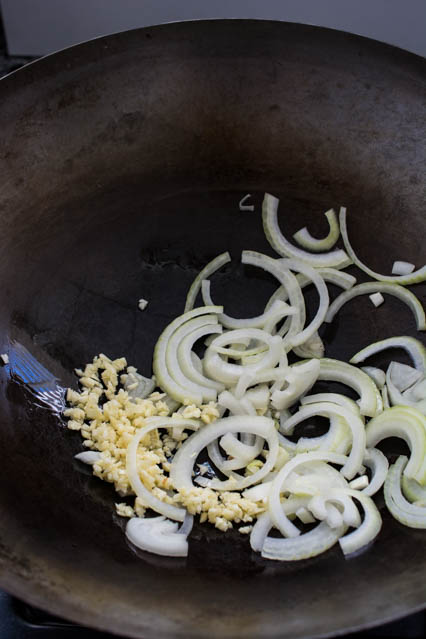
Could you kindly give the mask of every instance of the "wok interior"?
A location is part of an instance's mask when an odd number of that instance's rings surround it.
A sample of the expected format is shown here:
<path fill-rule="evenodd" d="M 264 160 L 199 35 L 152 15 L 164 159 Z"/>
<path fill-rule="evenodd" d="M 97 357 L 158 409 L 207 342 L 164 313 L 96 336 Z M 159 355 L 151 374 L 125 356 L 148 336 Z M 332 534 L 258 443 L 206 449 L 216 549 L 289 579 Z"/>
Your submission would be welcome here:
<path fill-rule="evenodd" d="M 2 295 L 0 319 L 5 346 L 19 341 L 65 385 L 76 385 L 72 370 L 102 351 L 111 357 L 124 356 L 144 374 L 150 374 L 153 345 L 163 327 L 183 309 L 187 289 L 200 268 L 215 255 L 229 249 L 234 261 L 212 283 L 215 301 L 240 316 L 258 313 L 276 284 L 263 274 L 238 266 L 242 248 L 272 253 L 263 236 L 260 208 L 264 190 L 281 197 L 280 221 L 288 236 L 304 225 L 320 237 L 326 230 L 324 210 L 346 204 L 350 236 L 361 257 L 372 267 L 388 273 L 394 259 L 405 259 L 421 266 L 423 229 L 421 148 L 416 144 L 425 86 L 420 81 L 420 63 L 413 57 L 366 40 L 324 30 L 285 24 L 231 21 L 172 25 L 105 38 L 55 55 L 4 81 L 0 112 L 11 124 L 0 134 L 5 180 L 0 194 Z M 78 434 L 68 432 L 59 418 L 39 402 L 3 368 L 1 374 L 2 516 L 0 522 L 0 569 L 3 586 L 35 603 L 80 622 L 139 637 L 155 629 L 159 636 L 299 636 L 328 633 L 410 612 L 423 604 L 422 584 L 426 558 L 423 532 L 401 527 L 384 513 L 384 527 L 372 549 L 346 562 L 337 548 L 311 561 L 281 565 L 254 557 L 242 536 L 199 529 L 191 542 L 187 562 L 138 556 L 126 545 L 120 520 L 114 516 L 114 490 L 76 468 L 72 456 L 82 448 Z M 368 299 L 355 301 L 342 310 L 332 330 L 326 334 L 328 356 L 346 359 L 368 342 L 400 333 L 417 336 L 410 310 L 392 299 L 375 311 Z M 252 193 L 256 213 L 238 211 L 238 201 L 246 193 Z M 150 301 L 143 314 L 136 304 L 142 296 Z"/>

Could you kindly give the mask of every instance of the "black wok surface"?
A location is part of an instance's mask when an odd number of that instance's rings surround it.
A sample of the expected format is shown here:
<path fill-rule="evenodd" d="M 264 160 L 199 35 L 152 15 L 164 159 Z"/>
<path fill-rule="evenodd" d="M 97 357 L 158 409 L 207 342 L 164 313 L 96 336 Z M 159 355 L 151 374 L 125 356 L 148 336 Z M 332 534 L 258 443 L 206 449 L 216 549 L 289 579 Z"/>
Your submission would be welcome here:
<path fill-rule="evenodd" d="M 212 257 L 229 248 L 234 262 L 215 278 L 213 292 L 232 313 L 257 313 L 276 285 L 267 277 L 238 265 L 243 247 L 271 253 L 263 236 L 259 208 L 263 191 L 269 190 L 281 198 L 281 224 L 290 233 L 307 224 L 313 234 L 326 231 L 322 213 L 331 206 L 347 205 L 352 242 L 369 265 L 388 273 L 395 258 L 424 264 L 425 132 L 426 62 L 400 50 L 347 34 L 306 26 L 254 21 L 217 21 L 173 24 L 100 38 L 40 60 L 0 82 L 0 292 L 1 352 L 10 352 L 11 364 L 0 369 L 0 449 L 2 453 L 0 504 L 0 585 L 12 593 L 51 612 L 86 625 L 136 637 L 297 637 L 330 635 L 382 623 L 422 608 L 425 602 L 426 539 L 423 532 L 402 527 L 383 511 L 384 527 L 374 546 L 358 557 L 344 560 L 338 548 L 310 561 L 285 565 L 261 560 L 239 536 L 198 527 L 192 536 L 188 560 L 172 561 L 134 553 L 126 546 L 120 520 L 113 514 L 116 497 L 112 488 L 81 472 L 72 458 L 81 448 L 79 435 L 67 431 L 52 402 L 50 409 L 16 373 L 16 360 L 23 347 L 57 378 L 59 387 L 76 384 L 72 371 L 101 351 L 112 357 L 124 355 L 145 374 L 150 372 L 152 349 L 160 330 L 183 308 L 186 291 L 196 273 Z M 418 335 L 409 309 L 392 299 L 375 311 L 368 299 L 348 304 L 325 336 L 328 356 L 346 358 L 371 341 L 397 334 Z M 246 192 L 254 193 L 255 214 L 238 212 L 238 201 Z M 140 296 L 151 301 L 143 314 L 136 307 Z M 424 299 L 424 285 L 415 290 Z"/>

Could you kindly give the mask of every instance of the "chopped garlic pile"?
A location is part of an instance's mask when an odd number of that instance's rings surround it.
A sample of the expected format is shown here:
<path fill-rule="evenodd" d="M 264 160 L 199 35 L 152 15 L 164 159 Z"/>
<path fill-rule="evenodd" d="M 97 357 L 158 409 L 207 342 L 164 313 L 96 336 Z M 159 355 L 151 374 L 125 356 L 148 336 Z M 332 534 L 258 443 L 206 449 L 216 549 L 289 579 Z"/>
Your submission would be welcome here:
<path fill-rule="evenodd" d="M 68 418 L 68 429 L 80 431 L 86 448 L 100 453 L 99 457 L 92 466 L 94 475 L 105 481 L 112 483 L 121 497 L 133 495 L 126 469 L 126 457 L 128 445 L 138 429 L 145 425 L 145 419 L 154 416 L 196 419 L 207 425 L 219 418 L 217 403 L 211 402 L 198 406 L 186 402 L 172 413 L 167 403 L 167 394 L 155 391 L 146 398 L 130 396 L 134 382 L 125 391 L 121 386 L 137 374 L 136 368 L 128 366 L 125 357 L 113 360 L 101 354 L 83 369 L 76 370 L 82 388 L 81 393 L 68 388 L 67 400 L 71 407 L 64 411 L 64 416 Z M 154 496 L 164 502 L 185 507 L 190 514 L 199 514 L 201 523 L 208 521 L 222 531 L 232 528 L 233 523 L 252 522 L 264 509 L 264 505 L 242 497 L 239 492 L 217 492 L 208 488 L 194 487 L 190 490 L 177 492 L 172 496 L 172 487 L 168 474 L 170 467 L 169 459 L 187 437 L 180 427 L 161 434 L 156 430 L 151 432 L 142 440 L 138 450 L 138 469 L 141 480 Z M 146 506 L 137 497 L 133 506 L 123 502 L 115 504 L 117 514 L 124 517 L 144 517 Z"/>

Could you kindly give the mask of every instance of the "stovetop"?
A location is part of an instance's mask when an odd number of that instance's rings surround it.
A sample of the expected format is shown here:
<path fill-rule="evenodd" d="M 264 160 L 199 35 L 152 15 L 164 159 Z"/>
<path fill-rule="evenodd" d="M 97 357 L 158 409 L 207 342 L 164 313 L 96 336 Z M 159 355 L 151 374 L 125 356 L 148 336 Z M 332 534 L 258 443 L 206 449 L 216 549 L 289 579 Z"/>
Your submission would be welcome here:
<path fill-rule="evenodd" d="M 57 618 L 32 607 L 0 590 L 0 639 L 77 639 L 112 639 L 113 635 L 88 629 Z M 345 635 L 345 639 L 357 639 L 401 637 L 405 639 L 424 639 L 426 631 L 426 612 L 420 612 L 395 622 L 378 627 L 365 632 L 354 633 Z"/>

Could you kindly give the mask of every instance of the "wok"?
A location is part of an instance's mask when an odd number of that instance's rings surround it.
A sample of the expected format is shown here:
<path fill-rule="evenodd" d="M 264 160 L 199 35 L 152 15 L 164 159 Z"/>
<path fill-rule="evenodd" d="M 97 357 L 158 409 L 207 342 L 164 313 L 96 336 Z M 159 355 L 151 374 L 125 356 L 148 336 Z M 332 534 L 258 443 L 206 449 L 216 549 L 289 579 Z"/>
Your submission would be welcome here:
<path fill-rule="evenodd" d="M 0 586 L 35 605 L 79 623 L 133 637 L 298 637 L 331 635 L 380 624 L 423 608 L 425 601 L 426 544 L 423 531 L 403 528 L 383 511 L 384 527 L 373 547 L 346 561 L 337 548 L 309 562 L 283 564 L 264 561 L 250 552 L 247 540 L 200 529 L 194 533 L 187 562 L 137 555 L 126 545 L 120 521 L 113 515 L 116 498 L 111 487 L 79 471 L 72 456 L 82 448 L 79 436 L 67 430 L 55 408 L 40 400 L 13 364 L 13 354 L 23 347 L 57 378 L 59 386 L 76 385 L 72 371 L 101 351 L 112 357 L 124 355 L 145 374 L 150 372 L 152 347 L 161 329 L 183 308 L 186 290 L 199 268 L 215 255 L 229 248 L 234 264 L 217 277 L 215 293 L 232 313 L 257 313 L 275 284 L 252 269 L 244 273 L 238 265 L 241 248 L 250 248 L 271 253 L 262 233 L 259 211 L 261 194 L 267 189 L 281 198 L 281 222 L 289 234 L 306 224 L 314 235 L 326 231 L 322 211 L 344 203 L 348 207 L 351 238 L 361 257 L 374 268 L 389 272 L 393 259 L 406 259 L 420 265 L 424 262 L 425 133 L 426 61 L 395 48 L 345 33 L 295 24 L 239 20 L 168 24 L 100 38 L 48 56 L 0 82 L 0 194 L 1 352 L 10 352 L 12 364 L 1 369 L 0 404 L 0 445 L 2 450 L 0 540 Z M 401 303 L 392 299 L 375 311 L 368 300 L 355 301 L 343 309 L 327 338 L 329 356 L 347 358 L 368 342 L 395 334 L 416 334 L 412 315 Z M 247 192 L 253 193 L 256 213 L 240 213 L 237 202 Z M 141 296 L 150 301 L 143 315 L 136 305 Z"/>

